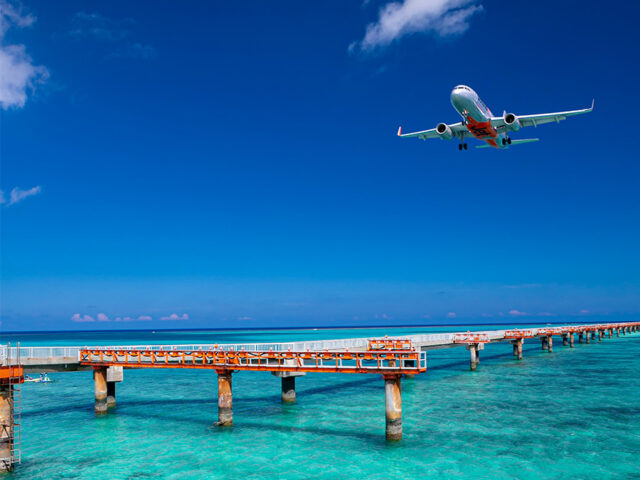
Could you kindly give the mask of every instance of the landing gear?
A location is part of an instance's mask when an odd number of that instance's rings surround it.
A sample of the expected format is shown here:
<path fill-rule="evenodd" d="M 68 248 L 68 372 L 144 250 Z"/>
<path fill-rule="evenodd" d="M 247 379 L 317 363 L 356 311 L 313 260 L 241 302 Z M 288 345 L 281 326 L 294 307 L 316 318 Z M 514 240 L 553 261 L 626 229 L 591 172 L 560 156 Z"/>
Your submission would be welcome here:
<path fill-rule="evenodd" d="M 463 149 L 466 150 L 468 149 L 468 144 L 466 143 L 462 143 L 460 144 L 459 145 L 459 150 L 462 151 Z"/>
<path fill-rule="evenodd" d="M 506 137 L 502 139 L 502 145 L 504 146 L 508 144 L 509 145 L 510 145 L 512 141 L 510 137 Z"/>
<path fill-rule="evenodd" d="M 507 142 L 510 146 L 512 142 L 512 141 L 510 137 L 507 138 Z"/>

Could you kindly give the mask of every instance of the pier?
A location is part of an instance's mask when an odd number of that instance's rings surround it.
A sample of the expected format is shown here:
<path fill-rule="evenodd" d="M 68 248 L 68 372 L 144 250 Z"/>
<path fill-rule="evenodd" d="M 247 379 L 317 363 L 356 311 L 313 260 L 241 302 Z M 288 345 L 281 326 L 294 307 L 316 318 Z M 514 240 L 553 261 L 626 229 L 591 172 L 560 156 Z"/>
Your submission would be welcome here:
<path fill-rule="evenodd" d="M 221 428 L 233 425 L 233 374 L 240 371 L 265 372 L 279 378 L 282 403 L 291 403 L 301 400 L 296 397 L 296 378 L 311 373 L 325 373 L 380 376 L 384 390 L 386 427 L 386 438 L 391 441 L 402 440 L 402 377 L 411 378 L 427 372 L 427 351 L 437 349 L 462 347 L 469 351 L 469 370 L 476 371 L 480 366 L 480 355 L 487 343 L 510 343 L 515 361 L 524 361 L 523 346 L 524 342 L 536 342 L 546 354 L 576 347 L 575 336 L 585 349 L 591 340 L 607 341 L 640 330 L 640 322 L 559 326 L 535 328 L 409 335 L 405 337 L 363 338 L 260 344 L 147 345 L 72 347 L 0 347 L 0 357 L 3 369 L 0 373 L 0 421 L 3 425 L 5 448 L 14 451 L 15 408 L 13 399 L 14 385 L 20 383 L 23 374 L 31 372 L 89 370 L 93 371 L 94 407 L 96 415 L 108 415 L 117 402 L 117 383 L 123 380 L 125 369 L 204 369 L 216 372 L 218 388 L 218 415 L 214 425 Z M 5 398 L 11 398 L 11 413 L 4 406 Z M 13 469 L 14 460 L 5 462 L 5 470 Z M 558 349 L 554 351 L 554 338 L 558 340 Z"/>

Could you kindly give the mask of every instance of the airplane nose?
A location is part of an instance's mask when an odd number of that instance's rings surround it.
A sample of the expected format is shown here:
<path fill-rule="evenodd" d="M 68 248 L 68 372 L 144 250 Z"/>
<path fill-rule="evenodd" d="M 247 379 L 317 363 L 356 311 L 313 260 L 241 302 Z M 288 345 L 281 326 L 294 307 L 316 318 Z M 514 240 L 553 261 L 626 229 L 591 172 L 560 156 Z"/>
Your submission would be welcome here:
<path fill-rule="evenodd" d="M 466 93 L 463 89 L 455 88 L 454 88 L 451 93 L 451 102 L 455 109 L 460 109 L 457 107 L 461 107 L 464 102 L 466 98 Z"/>

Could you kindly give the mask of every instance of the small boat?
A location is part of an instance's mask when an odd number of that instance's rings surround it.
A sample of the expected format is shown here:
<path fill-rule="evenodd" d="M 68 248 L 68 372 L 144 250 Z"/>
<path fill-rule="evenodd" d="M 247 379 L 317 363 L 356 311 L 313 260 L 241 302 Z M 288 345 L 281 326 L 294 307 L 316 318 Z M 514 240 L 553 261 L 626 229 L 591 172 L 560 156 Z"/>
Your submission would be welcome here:
<path fill-rule="evenodd" d="M 54 382 L 48 376 L 48 374 L 44 373 L 46 374 L 40 374 L 40 376 L 35 378 L 28 375 L 24 375 L 24 382 L 27 383 L 27 382 L 32 383 L 50 383 Z"/>

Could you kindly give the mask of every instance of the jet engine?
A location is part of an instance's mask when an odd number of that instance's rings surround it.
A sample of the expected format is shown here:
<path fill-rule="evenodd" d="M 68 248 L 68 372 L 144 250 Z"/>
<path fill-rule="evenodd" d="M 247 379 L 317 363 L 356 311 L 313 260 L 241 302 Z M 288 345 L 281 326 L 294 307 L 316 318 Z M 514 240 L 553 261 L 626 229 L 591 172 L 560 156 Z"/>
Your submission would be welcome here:
<path fill-rule="evenodd" d="M 512 113 L 506 113 L 505 111 L 503 118 L 506 125 L 508 129 L 515 132 L 519 131 L 521 127 L 521 125 L 517 116 L 516 116 Z"/>
<path fill-rule="evenodd" d="M 436 127 L 436 131 L 439 135 L 441 139 L 447 140 L 451 140 L 454 136 L 452 131 L 451 129 L 447 124 L 443 123 L 439 123 Z"/>

